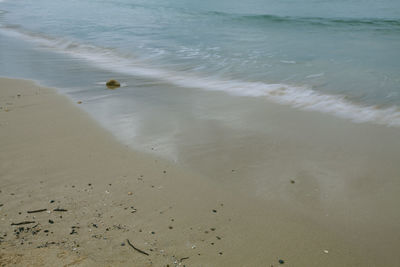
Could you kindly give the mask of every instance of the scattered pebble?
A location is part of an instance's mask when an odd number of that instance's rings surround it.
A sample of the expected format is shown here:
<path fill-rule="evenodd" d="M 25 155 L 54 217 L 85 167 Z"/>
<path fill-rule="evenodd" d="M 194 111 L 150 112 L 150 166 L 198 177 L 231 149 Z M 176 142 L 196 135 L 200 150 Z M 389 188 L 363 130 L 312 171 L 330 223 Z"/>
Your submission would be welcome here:
<path fill-rule="evenodd" d="M 54 221 L 50 219 L 47 221 L 51 224 L 54 224 Z"/>
<path fill-rule="evenodd" d="M 291 184 L 295 184 L 295 180 L 290 180 Z"/>
<path fill-rule="evenodd" d="M 278 260 L 279 264 L 284 264 L 285 263 L 284 260 L 280 259 L 279 258 L 279 262 Z"/>
<path fill-rule="evenodd" d="M 82 104 L 82 101 L 78 101 L 77 104 Z"/>
<path fill-rule="evenodd" d="M 132 195 L 133 193 L 132 192 L 128 192 L 128 195 Z"/>
<path fill-rule="evenodd" d="M 324 253 L 327 254 L 330 252 L 328 250 L 324 250 Z"/>
<path fill-rule="evenodd" d="M 217 213 L 217 210 L 213 209 L 213 211 L 212 209 L 213 213 Z"/>

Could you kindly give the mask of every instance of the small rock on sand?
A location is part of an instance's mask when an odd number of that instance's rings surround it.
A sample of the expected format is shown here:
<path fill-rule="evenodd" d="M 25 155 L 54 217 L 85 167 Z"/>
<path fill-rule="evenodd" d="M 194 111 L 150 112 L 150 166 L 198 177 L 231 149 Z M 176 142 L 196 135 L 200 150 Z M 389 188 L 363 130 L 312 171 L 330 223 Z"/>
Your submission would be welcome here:
<path fill-rule="evenodd" d="M 111 80 L 109 80 L 106 84 L 107 88 L 111 89 L 115 89 L 121 86 L 119 82 L 113 79 Z"/>

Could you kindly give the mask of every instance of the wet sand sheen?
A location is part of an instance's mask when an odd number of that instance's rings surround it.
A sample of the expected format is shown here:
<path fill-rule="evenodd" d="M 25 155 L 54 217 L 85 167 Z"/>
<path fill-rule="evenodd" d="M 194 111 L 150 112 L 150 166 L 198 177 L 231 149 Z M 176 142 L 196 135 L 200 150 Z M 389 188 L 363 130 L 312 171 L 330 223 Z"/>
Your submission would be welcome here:
<path fill-rule="evenodd" d="M 396 162 L 400 155 L 399 133 L 398 129 L 352 123 L 309 112 L 298 112 L 272 104 L 264 108 L 263 126 L 268 125 L 268 134 L 226 133 L 227 128 L 211 122 L 196 127 L 215 133 L 204 135 L 189 123 L 182 134 L 182 142 L 188 143 L 208 137 L 209 152 L 201 154 L 196 152 L 196 147 L 182 146 L 179 155 L 187 161 L 177 165 L 144 153 L 136 152 L 119 143 L 67 99 L 51 90 L 23 80 L 0 79 L 0 164 L 1 169 L 0 218 L 0 263 L 21 265 L 51 266 L 75 262 L 79 266 L 125 266 L 129 263 L 138 266 L 173 266 L 181 263 L 190 266 L 278 266 L 281 259 L 286 266 L 397 266 L 400 262 L 396 249 L 399 245 L 399 213 L 397 209 L 400 168 Z M 251 165 L 252 156 L 268 160 L 262 164 Z M 25 221 L 35 221 L 33 225 L 15 226 L 10 224 Z M 149 256 L 140 253 L 128 245 L 127 238 L 136 247 L 146 252 Z M 26 213 L 44 208 L 51 212 Z M 230 155 L 229 166 L 224 161 L 224 155 Z M 246 122 L 250 127 L 257 118 Z M 57 207 L 67 211 L 54 211 Z"/>

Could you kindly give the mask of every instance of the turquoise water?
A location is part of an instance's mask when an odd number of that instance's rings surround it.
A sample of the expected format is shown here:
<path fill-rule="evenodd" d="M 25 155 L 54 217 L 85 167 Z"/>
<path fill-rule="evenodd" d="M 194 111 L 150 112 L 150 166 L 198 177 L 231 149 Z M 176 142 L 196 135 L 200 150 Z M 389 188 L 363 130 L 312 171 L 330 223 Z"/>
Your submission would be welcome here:
<path fill-rule="evenodd" d="M 139 78 L 183 88 L 225 92 L 231 95 L 247 97 L 261 97 L 271 101 L 298 108 L 324 112 L 358 122 L 368 122 L 396 126 L 400 125 L 400 2 L 396 0 L 284 0 L 253 0 L 249 1 L 225 0 L 212 1 L 166 0 L 81 0 L 77 1 L 39 0 L 8 0 L 0 2 L 0 46 L 0 75 L 33 78 L 58 87 L 73 88 L 80 83 L 89 84 L 80 91 L 95 95 L 96 88 L 93 84 L 99 83 L 111 74 L 123 78 L 127 85 L 136 83 Z M 42 53 L 42 57 L 35 56 L 33 51 Z M 76 85 L 70 80 L 79 81 Z"/>

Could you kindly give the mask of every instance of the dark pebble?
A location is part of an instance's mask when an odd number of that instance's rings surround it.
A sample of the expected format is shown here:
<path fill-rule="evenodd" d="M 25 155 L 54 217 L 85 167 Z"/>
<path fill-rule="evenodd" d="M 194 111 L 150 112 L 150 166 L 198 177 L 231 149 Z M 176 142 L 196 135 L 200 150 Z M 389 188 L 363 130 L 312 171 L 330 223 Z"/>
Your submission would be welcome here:
<path fill-rule="evenodd" d="M 214 209 L 212 211 L 215 213 L 218 211 Z"/>
<path fill-rule="evenodd" d="M 171 226 L 169 226 L 169 229 L 173 229 L 173 227 Z"/>
<path fill-rule="evenodd" d="M 45 233 L 48 233 L 50 231 L 48 230 L 44 230 Z"/>
<path fill-rule="evenodd" d="M 51 224 L 54 224 L 54 221 L 50 219 L 47 221 Z"/>
<path fill-rule="evenodd" d="M 50 200 L 50 203 L 54 203 L 55 201 L 54 200 Z"/>
<path fill-rule="evenodd" d="M 293 184 L 296 182 L 293 180 L 289 181 Z"/>
<path fill-rule="evenodd" d="M 154 230 L 153 232 L 152 230 L 151 234 L 155 234 Z"/>
<path fill-rule="evenodd" d="M 121 243 L 121 246 L 125 246 L 125 243 Z"/>
<path fill-rule="evenodd" d="M 284 264 L 285 263 L 284 260 L 281 259 L 280 258 L 278 262 L 281 264 Z"/>

